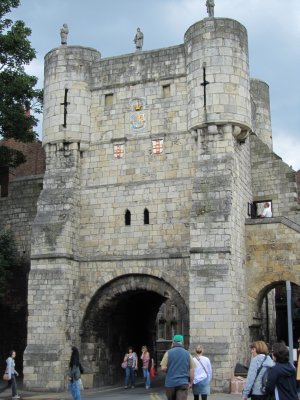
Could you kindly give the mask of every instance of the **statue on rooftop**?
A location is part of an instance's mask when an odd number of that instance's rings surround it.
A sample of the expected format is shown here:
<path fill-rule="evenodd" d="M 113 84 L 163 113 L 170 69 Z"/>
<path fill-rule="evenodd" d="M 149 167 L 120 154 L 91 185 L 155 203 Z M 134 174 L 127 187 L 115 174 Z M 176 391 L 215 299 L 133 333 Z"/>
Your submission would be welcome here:
<path fill-rule="evenodd" d="M 141 28 L 137 28 L 137 30 L 134 40 L 134 42 L 136 46 L 136 50 L 138 51 L 142 50 L 143 44 L 143 40 L 144 36 L 140 29 Z"/>
<path fill-rule="evenodd" d="M 60 31 L 61 40 L 61 44 L 64 45 L 68 44 L 67 43 L 67 39 L 69 31 L 68 26 L 65 22 L 63 25 L 63 26 Z"/>
<path fill-rule="evenodd" d="M 214 7 L 215 5 L 214 0 L 207 0 L 206 2 L 207 12 L 209 16 L 210 17 L 214 17 Z"/>

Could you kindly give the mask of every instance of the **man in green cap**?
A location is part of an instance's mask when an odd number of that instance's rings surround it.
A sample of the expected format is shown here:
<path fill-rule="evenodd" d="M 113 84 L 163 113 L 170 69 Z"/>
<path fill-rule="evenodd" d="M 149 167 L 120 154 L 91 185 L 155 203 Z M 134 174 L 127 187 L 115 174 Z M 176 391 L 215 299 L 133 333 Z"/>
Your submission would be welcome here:
<path fill-rule="evenodd" d="M 183 348 L 183 336 L 177 333 L 173 338 L 172 348 L 165 353 L 161 362 L 161 369 L 166 372 L 165 387 L 166 396 L 168 400 L 187 400 L 188 396 L 188 388 L 192 386 L 194 375 L 194 370 L 195 366 L 192 358 L 188 351 Z"/>

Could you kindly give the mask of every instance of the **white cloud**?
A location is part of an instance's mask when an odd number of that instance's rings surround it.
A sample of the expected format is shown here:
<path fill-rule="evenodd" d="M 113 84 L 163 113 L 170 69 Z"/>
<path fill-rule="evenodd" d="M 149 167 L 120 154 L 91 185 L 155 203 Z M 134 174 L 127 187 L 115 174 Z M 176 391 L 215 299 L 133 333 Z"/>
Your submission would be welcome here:
<path fill-rule="evenodd" d="M 293 168 L 296 171 L 300 169 L 300 158 L 299 137 L 297 138 L 291 134 L 288 130 L 273 138 L 273 148 L 274 152 L 280 156 L 281 158 L 284 153 L 284 157 L 283 161 Z"/>
<path fill-rule="evenodd" d="M 207 16 L 205 0 L 154 0 L 150 1 L 132 0 L 116 0 L 109 2 L 90 0 L 83 2 L 79 0 L 54 0 L 50 1 L 32 0 L 21 0 L 21 6 L 14 10 L 12 16 L 23 20 L 32 30 L 32 45 L 37 51 L 38 58 L 29 67 L 28 72 L 39 78 L 39 88 L 43 82 L 43 69 L 44 55 L 51 49 L 60 45 L 59 30 L 63 23 L 68 23 L 70 29 L 69 40 L 70 44 L 78 44 L 98 49 L 104 57 L 115 56 L 134 51 L 133 38 L 137 27 L 140 26 L 145 35 L 144 46 L 145 50 L 175 45 L 183 43 L 185 33 L 191 25 Z M 300 121 L 300 100 L 299 79 L 300 51 L 299 41 L 300 33 L 300 0 L 215 0 L 215 16 L 235 19 L 244 25 L 248 31 L 250 67 L 251 76 L 266 81 L 270 87 L 274 149 L 283 160 L 299 169 L 300 137 L 299 133 Z"/>

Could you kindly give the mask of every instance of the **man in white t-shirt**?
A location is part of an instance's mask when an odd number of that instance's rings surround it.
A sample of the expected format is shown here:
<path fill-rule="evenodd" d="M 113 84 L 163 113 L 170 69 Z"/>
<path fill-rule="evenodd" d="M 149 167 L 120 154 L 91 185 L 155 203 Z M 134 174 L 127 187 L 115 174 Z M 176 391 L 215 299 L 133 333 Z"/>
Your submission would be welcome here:
<path fill-rule="evenodd" d="M 272 217 L 272 212 L 270 206 L 270 205 L 267 201 L 265 204 L 264 202 L 264 207 L 263 211 L 260 215 L 260 218 L 268 218 Z"/>

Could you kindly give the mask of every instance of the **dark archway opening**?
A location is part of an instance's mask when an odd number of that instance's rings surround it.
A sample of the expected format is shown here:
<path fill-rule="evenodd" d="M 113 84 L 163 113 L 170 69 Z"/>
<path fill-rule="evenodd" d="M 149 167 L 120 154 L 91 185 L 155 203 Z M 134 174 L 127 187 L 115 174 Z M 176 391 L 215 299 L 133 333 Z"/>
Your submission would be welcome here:
<path fill-rule="evenodd" d="M 153 292 L 139 291 L 133 291 L 125 294 L 119 297 L 115 310 L 112 316 L 112 325 L 121 329 L 117 331 L 117 336 L 122 338 L 122 350 L 124 351 L 131 344 L 138 353 L 144 343 L 153 349 L 155 340 L 155 321 L 160 305 L 166 300 L 163 297 Z"/>
<path fill-rule="evenodd" d="M 89 373 L 93 375 L 93 387 L 112 384 L 123 379 L 123 372 L 120 366 L 128 346 L 133 346 L 134 350 L 140 357 L 142 345 L 147 345 L 152 353 L 153 357 L 157 359 L 157 323 L 160 306 L 166 302 L 172 302 L 179 310 L 178 314 L 184 318 L 184 323 L 180 321 L 179 327 L 185 331 L 180 331 L 187 339 L 189 330 L 188 313 L 185 303 L 176 291 L 163 281 L 152 277 L 139 275 L 135 276 L 131 275 L 117 279 L 102 289 L 94 296 L 88 308 L 82 325 L 81 336 L 81 351 L 83 363 L 89 366 Z M 165 343 L 169 346 L 169 340 Z"/>
<path fill-rule="evenodd" d="M 261 339 L 271 344 L 275 342 L 283 341 L 288 345 L 288 328 L 287 305 L 287 300 L 286 285 L 285 281 L 278 281 L 280 282 L 275 282 L 265 288 L 259 303 L 260 305 L 260 315 L 253 340 Z M 300 286 L 293 283 L 291 285 L 291 299 L 293 339 L 293 346 L 296 350 L 299 346 L 300 330 Z"/>

